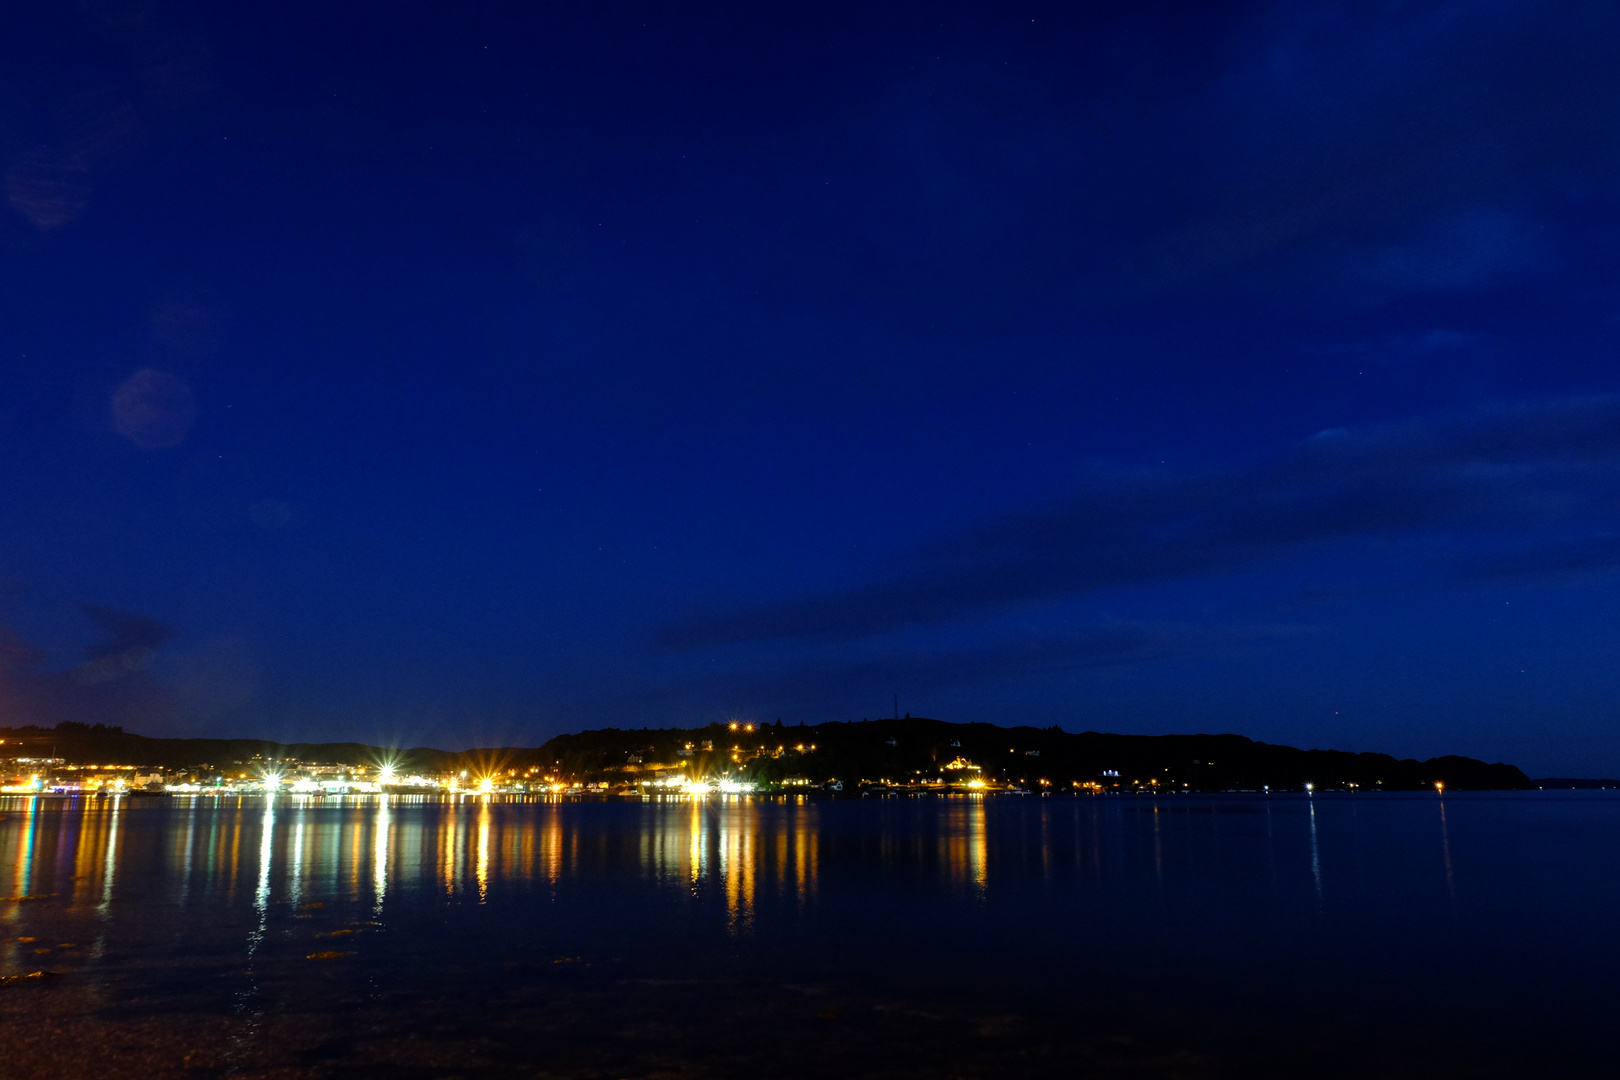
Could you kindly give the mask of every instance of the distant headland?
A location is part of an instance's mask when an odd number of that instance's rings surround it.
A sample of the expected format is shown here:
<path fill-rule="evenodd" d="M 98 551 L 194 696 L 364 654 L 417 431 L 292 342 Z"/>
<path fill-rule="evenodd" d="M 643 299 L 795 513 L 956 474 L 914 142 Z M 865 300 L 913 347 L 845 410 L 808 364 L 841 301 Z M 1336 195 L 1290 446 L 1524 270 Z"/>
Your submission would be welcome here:
<path fill-rule="evenodd" d="M 671 791 L 1002 792 L 1093 794 L 1229 792 L 1473 790 L 1531 789 L 1539 786 L 1515 766 L 1455 756 L 1402 760 L 1386 754 L 1302 749 L 1259 742 L 1235 734 L 1143 736 L 907 718 L 805 725 L 734 723 L 671 729 L 599 729 L 558 736 L 535 748 L 503 747 L 454 752 L 422 747 L 403 749 L 352 743 L 287 744 L 257 739 L 174 739 L 139 736 L 118 728 L 68 722 L 53 727 L 0 728 L 0 765 L 7 790 L 198 790 L 304 784 L 303 790 L 392 790 L 402 788 L 555 793 L 653 794 Z"/>

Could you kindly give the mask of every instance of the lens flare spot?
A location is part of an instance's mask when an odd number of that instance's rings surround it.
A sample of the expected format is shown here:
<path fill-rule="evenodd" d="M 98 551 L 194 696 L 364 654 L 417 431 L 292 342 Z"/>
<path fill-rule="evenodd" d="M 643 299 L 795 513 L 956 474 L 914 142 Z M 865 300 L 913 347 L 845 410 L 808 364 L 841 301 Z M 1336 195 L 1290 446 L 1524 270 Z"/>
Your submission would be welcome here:
<path fill-rule="evenodd" d="M 183 442 L 197 418 L 197 407 L 191 388 L 185 380 L 163 371 L 147 368 L 136 372 L 117 389 L 112 397 L 111 410 L 115 430 L 142 449 L 156 449 L 176 446 Z"/>

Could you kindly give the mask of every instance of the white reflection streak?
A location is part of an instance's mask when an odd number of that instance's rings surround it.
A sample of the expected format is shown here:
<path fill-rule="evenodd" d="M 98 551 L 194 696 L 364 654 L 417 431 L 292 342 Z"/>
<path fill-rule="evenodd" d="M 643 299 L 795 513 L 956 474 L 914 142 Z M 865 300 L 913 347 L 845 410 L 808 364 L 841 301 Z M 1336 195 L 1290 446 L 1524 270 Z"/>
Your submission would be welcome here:
<path fill-rule="evenodd" d="M 732 865 L 735 861 L 735 852 L 736 834 L 734 828 L 729 828 L 730 823 L 723 818 L 719 823 L 717 841 L 717 862 L 718 872 L 722 882 L 726 881 L 731 870 Z"/>
<path fill-rule="evenodd" d="M 274 796 L 267 799 L 261 830 L 261 842 L 259 866 L 259 878 L 255 896 L 255 910 L 260 913 L 262 926 L 262 918 L 267 908 L 270 890 L 270 874 L 273 848 L 274 808 Z"/>
<path fill-rule="evenodd" d="M 292 871 L 290 889 L 290 901 L 295 910 L 301 902 L 302 892 L 302 880 L 304 823 L 302 809 L 300 811 L 295 829 L 292 862 Z"/>
<path fill-rule="evenodd" d="M 1158 801 L 1155 796 L 1153 808 L 1153 835 L 1155 870 L 1158 882 L 1162 886 L 1164 874 L 1163 867 L 1162 839 Z"/>
<path fill-rule="evenodd" d="M 1320 908 L 1323 896 L 1318 839 L 1314 806 L 1314 798 L 1309 798 L 1309 822 L 1311 853 L 1311 866 L 1318 906 Z"/>
<path fill-rule="evenodd" d="M 189 898 L 189 894 L 193 865 L 193 847 L 195 838 L 196 816 L 197 812 L 196 801 L 192 800 L 188 813 L 185 842 L 185 850 L 181 894 L 182 905 Z"/>
<path fill-rule="evenodd" d="M 389 797 L 383 795 L 380 805 L 375 828 L 376 832 L 373 852 L 374 917 L 380 916 L 386 894 L 390 820 Z"/>
<path fill-rule="evenodd" d="M 113 890 L 116 861 L 116 853 L 117 835 L 121 816 L 120 809 L 121 797 L 115 797 L 109 810 L 111 817 L 109 825 L 106 856 L 104 863 L 102 898 L 97 910 L 103 917 L 107 915 Z"/>
<path fill-rule="evenodd" d="M 258 882 L 255 894 L 254 908 L 258 916 L 257 926 L 249 936 L 248 955 L 252 957 L 263 937 L 266 927 L 268 904 L 271 887 L 271 870 L 273 850 L 274 810 L 274 795 L 267 797 L 261 828 L 261 839 Z"/>
<path fill-rule="evenodd" d="M 1457 900 L 1452 860 L 1449 843 L 1449 833 L 1447 824 L 1445 803 L 1442 796 L 1439 803 L 1442 844 L 1442 851 L 1448 892 L 1453 903 Z"/>

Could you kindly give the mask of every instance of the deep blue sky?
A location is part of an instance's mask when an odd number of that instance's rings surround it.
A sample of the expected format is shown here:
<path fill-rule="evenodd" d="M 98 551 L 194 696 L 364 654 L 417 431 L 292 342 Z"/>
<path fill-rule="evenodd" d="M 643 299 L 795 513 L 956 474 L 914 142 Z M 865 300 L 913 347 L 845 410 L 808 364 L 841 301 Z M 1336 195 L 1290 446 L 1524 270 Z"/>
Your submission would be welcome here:
<path fill-rule="evenodd" d="M 973 5 L 375 4 L 181 5 L 152 0 L 12 5 L 0 21 L 0 372 L 0 577 L 7 585 L 2 721 L 104 720 L 152 734 L 222 733 L 462 745 L 537 741 L 581 726 L 850 719 L 901 710 L 943 718 L 1134 732 L 1234 731 L 1288 744 L 1509 759 L 1535 774 L 1620 774 L 1620 12 L 1607 3 Z"/>

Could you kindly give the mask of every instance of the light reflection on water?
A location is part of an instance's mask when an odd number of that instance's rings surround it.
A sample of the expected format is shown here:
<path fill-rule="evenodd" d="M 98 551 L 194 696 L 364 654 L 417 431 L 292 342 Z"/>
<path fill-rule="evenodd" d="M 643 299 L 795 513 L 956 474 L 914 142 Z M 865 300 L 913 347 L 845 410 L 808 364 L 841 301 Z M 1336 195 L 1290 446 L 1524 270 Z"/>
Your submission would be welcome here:
<path fill-rule="evenodd" d="M 568 801 L 403 797 L 0 799 L 0 898 L 0 976 L 44 968 L 117 978 L 134 995 L 167 978 L 200 988 L 228 987 L 236 1028 L 226 1066 L 245 1069 L 265 1054 L 264 1018 L 291 1001 L 362 1000 L 343 988 L 359 981 L 400 994 L 456 983 L 472 1003 L 488 984 L 548 978 L 555 964 L 618 965 L 615 986 L 675 986 L 671 972 L 719 972 L 719 963 L 754 964 L 795 986 L 814 971 L 864 988 L 908 978 L 971 1009 L 999 972 L 1054 1002 L 1100 985 L 1112 1001 L 1171 1002 L 1234 1024 L 1237 1009 L 1322 1014 L 1386 1003 L 1395 1024 L 1418 1023 L 1439 1005 L 1508 1033 L 1554 1007 L 1545 987 L 1561 987 L 1558 1011 L 1575 1018 L 1620 939 L 1608 909 L 1620 885 L 1620 798 L 1469 796 L 853 799 L 715 797 L 691 801 Z M 310 983 L 309 957 L 347 957 L 323 982 Z"/>
<path fill-rule="evenodd" d="M 281 795 L 270 799 L 189 797 L 166 800 L 14 798 L 0 803 L 0 843 L 8 856 L 0 887 L 10 897 L 58 889 L 74 911 L 93 906 L 104 916 L 114 897 L 120 857 L 138 859 L 148 890 L 155 883 L 174 904 L 234 904 L 242 878 L 252 879 L 252 910 L 265 913 L 273 897 L 297 905 L 308 896 L 358 898 L 367 890 L 374 914 L 382 915 L 391 891 L 433 889 L 448 897 L 489 901 L 492 891 L 514 882 L 554 884 L 620 858 L 621 831 L 601 832 L 588 807 L 556 802 L 507 802 L 490 795 L 443 801 L 410 797 L 323 799 Z M 736 926 L 746 928 L 761 885 L 805 903 L 815 895 L 819 861 L 818 805 L 808 800 L 766 806 L 734 798 L 647 804 L 638 809 L 634 840 L 641 875 L 657 885 L 718 886 Z M 950 828 L 938 839 L 949 879 L 983 888 L 987 870 L 983 805 L 950 808 Z M 143 826 L 139 852 L 126 852 L 120 842 L 121 823 L 133 817 Z"/>
<path fill-rule="evenodd" d="M 262 916 L 274 898 L 297 905 L 310 896 L 367 899 L 375 917 L 383 916 L 391 893 L 426 890 L 483 904 L 511 885 L 554 887 L 570 879 L 616 873 L 628 861 L 656 888 L 717 889 L 734 932 L 752 927 L 761 888 L 805 906 L 819 894 L 827 810 L 847 807 L 800 797 L 787 800 L 723 798 L 610 806 L 478 796 L 446 800 L 417 797 L 316 798 L 284 795 L 271 798 L 84 799 L 10 798 L 0 802 L 0 892 L 13 897 L 53 891 L 66 899 L 70 910 L 107 914 L 117 892 L 121 859 L 135 859 L 147 897 L 155 887 L 172 904 L 234 904 L 242 879 L 252 880 L 252 908 Z M 981 899 L 991 890 L 998 863 L 1015 863 L 1021 880 L 1036 863 L 1045 882 L 1059 874 L 1101 877 L 1135 855 L 1131 842 L 1141 840 L 1156 883 L 1189 872 L 1188 825 L 1210 811 L 1191 802 L 1152 800 L 1141 807 L 1108 800 L 1041 801 L 1001 806 L 972 797 L 895 801 L 871 809 L 860 837 L 834 830 L 846 858 L 871 847 L 876 870 L 923 876 Z M 1272 821 L 1274 801 L 1266 801 L 1263 840 L 1268 877 L 1275 878 L 1279 862 L 1293 862 L 1319 906 L 1326 897 L 1316 798 L 1284 804 L 1303 835 L 1279 837 Z M 1459 891 L 1443 801 L 1434 801 L 1436 851 L 1448 896 Z M 1035 828 L 1016 837 L 1017 845 L 992 852 L 990 818 L 1015 816 Z M 124 821 L 138 823 L 139 848 L 125 848 Z M 19 909 L 12 905 L 1 917 L 15 920 Z"/>
<path fill-rule="evenodd" d="M 1345 800 L 1068 800 L 998 801 L 975 797 L 870 802 L 725 798 L 618 804 L 504 800 L 500 797 L 283 797 L 69 800 L 26 796 L 0 801 L 0 895 L 56 894 L 71 912 L 107 917 L 131 873 L 144 901 L 231 908 L 244 892 L 261 917 L 273 902 L 300 904 L 309 899 L 363 901 L 380 920 L 396 895 L 432 892 L 448 901 L 484 903 L 575 883 L 617 881 L 630 872 L 655 889 L 721 899 L 729 931 L 746 935 L 756 926 L 763 894 L 803 909 L 820 895 L 828 842 L 836 845 L 838 863 L 893 881 L 916 881 L 982 902 L 995 891 L 1068 886 L 1085 879 L 1151 882 L 1155 893 L 1236 876 L 1276 901 L 1304 892 L 1319 917 L 1333 906 L 1331 863 L 1364 865 L 1370 849 L 1391 842 L 1432 867 L 1408 883 L 1425 890 L 1437 884 L 1453 906 L 1469 887 L 1443 799 L 1365 804 L 1395 830 L 1386 840 L 1368 834 Z M 8 904 L 0 919 L 17 920 L 21 908 Z M 1431 822 L 1419 832 L 1402 823 L 1425 818 Z"/>
<path fill-rule="evenodd" d="M 75 913 L 92 908 L 104 919 L 118 895 L 121 859 L 131 861 L 143 902 L 231 909 L 246 887 L 261 938 L 273 902 L 297 907 L 313 900 L 367 900 L 373 920 L 383 919 L 392 896 L 432 891 L 449 901 L 489 902 L 503 893 L 619 874 L 630 861 L 652 886 L 721 899 L 728 933 L 745 936 L 755 929 L 762 889 L 774 900 L 804 909 L 819 897 L 827 804 L 801 796 L 785 800 L 720 798 L 613 806 L 475 796 L 446 800 L 412 797 L 314 798 L 284 795 L 268 798 L 81 799 L 15 798 L 0 806 L 0 851 L 6 854 L 0 892 L 13 896 L 57 892 Z M 837 835 L 844 858 L 861 858 L 872 840 L 879 873 L 924 877 L 982 901 L 991 885 L 993 866 L 986 799 L 965 797 L 883 808 L 873 836 Z M 1083 801 L 1040 805 L 1038 862 L 1047 879 L 1061 863 L 1099 869 L 1097 840 L 1106 809 Z M 1083 824 L 1066 848 L 1054 837 L 1053 817 Z M 1162 878 L 1164 855 L 1154 812 L 1154 862 Z M 136 846 L 125 846 L 126 820 L 136 829 Z M 0 918 L 16 920 L 21 908 L 10 904 Z"/>

